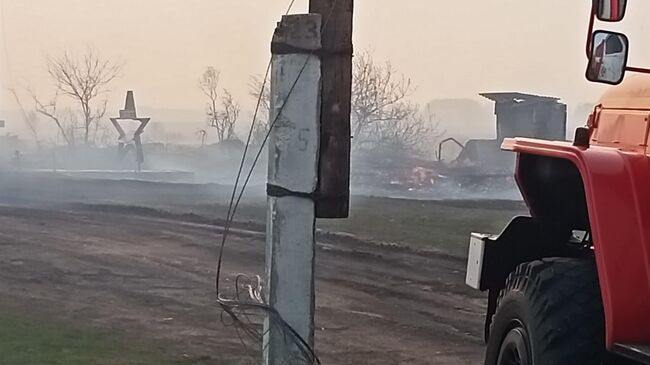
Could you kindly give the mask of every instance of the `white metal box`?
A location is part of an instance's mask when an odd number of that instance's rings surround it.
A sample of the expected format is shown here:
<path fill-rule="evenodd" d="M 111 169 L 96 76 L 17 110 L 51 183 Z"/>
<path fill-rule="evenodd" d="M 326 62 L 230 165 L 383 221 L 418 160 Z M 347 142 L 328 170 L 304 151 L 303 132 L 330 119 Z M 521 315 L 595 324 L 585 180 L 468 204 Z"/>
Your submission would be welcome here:
<path fill-rule="evenodd" d="M 476 233 L 472 233 L 470 237 L 468 258 L 466 276 L 466 284 L 471 287 L 478 290 L 480 287 L 481 277 L 483 266 L 485 250 L 485 241 L 488 236 L 484 234 Z"/>

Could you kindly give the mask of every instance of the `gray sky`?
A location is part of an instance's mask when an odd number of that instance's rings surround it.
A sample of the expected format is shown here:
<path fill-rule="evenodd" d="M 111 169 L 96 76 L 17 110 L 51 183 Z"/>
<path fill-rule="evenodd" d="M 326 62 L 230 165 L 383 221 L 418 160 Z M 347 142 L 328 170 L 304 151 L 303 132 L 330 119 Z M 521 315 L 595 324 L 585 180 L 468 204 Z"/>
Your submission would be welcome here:
<path fill-rule="evenodd" d="M 222 71 L 222 86 L 228 88 L 249 109 L 251 103 L 246 87 L 250 75 L 262 73 L 269 56 L 269 40 L 276 22 L 288 4 L 286 0 L 3 0 L 1 76 L 0 113 L 14 108 L 5 88 L 29 83 L 39 94 L 50 95 L 52 87 L 45 71 L 45 56 L 60 54 L 65 48 L 74 51 L 92 47 L 104 56 L 125 62 L 122 75 L 111 87 L 109 108 L 116 110 L 121 106 L 125 89 L 135 89 L 138 105 L 156 108 L 203 110 L 204 101 L 196 87 L 196 81 L 205 66 L 213 65 Z M 592 101 L 605 89 L 584 80 L 585 59 L 584 50 L 589 0 L 492 0 L 488 1 L 468 0 L 440 1 L 422 0 L 356 0 L 354 44 L 357 51 L 372 48 L 378 60 L 390 60 L 394 66 L 411 77 L 418 88 L 414 98 L 423 104 L 433 98 L 474 97 L 481 91 L 525 91 L 559 96 L 570 102 Z M 650 3 L 631 2 L 626 26 L 630 32 L 632 60 L 649 61 L 650 50 L 643 48 L 644 17 L 633 13 L 650 10 Z M 308 0 L 297 0 L 293 12 L 306 12 Z"/>

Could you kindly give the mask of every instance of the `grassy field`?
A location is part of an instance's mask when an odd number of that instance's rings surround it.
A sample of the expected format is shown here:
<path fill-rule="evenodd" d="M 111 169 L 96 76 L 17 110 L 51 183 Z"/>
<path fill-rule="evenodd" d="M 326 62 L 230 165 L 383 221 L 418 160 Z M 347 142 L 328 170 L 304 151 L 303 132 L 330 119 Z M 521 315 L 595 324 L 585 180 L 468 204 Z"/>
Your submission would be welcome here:
<path fill-rule="evenodd" d="M 399 199 L 380 197 L 354 196 L 351 202 L 351 217 L 345 220 L 318 220 L 318 228 L 328 231 L 349 233 L 364 239 L 377 241 L 409 244 L 417 247 L 434 248 L 455 255 L 465 255 L 469 233 L 473 231 L 497 234 L 513 216 L 528 213 L 522 201 L 477 199 L 469 200 L 431 200 Z M 174 213 L 193 213 L 209 219 L 224 219 L 232 188 L 222 185 L 169 184 L 131 181 L 98 181 L 75 179 L 26 180 L 6 181 L 8 177 L 0 175 L 0 202 L 75 202 L 87 204 L 105 204 L 123 206 L 133 206 L 165 210 Z M 266 219 L 266 199 L 261 187 L 253 187 L 244 197 L 235 220 L 241 222 L 251 222 L 262 226 Z"/>
<path fill-rule="evenodd" d="M 352 233 L 360 237 L 387 242 L 405 243 L 421 247 L 436 249 L 457 256 L 465 256 L 470 232 L 479 232 L 498 233 L 513 216 L 526 213 L 523 203 L 511 201 L 423 201 L 382 198 L 354 198 L 350 219 L 337 221 L 321 220 L 319 224 L 320 228 L 335 231 Z"/>
<path fill-rule="evenodd" d="M 499 233 L 514 216 L 528 213 L 523 202 L 503 200 L 454 200 L 424 201 L 375 197 L 353 197 L 351 204 L 350 218 L 338 220 L 317 220 L 318 228 L 326 231 L 347 233 L 363 239 L 392 243 L 396 243 L 437 250 L 461 257 L 466 255 L 468 239 L 471 232 Z M 264 223 L 266 214 L 264 202 L 256 203 L 247 203 L 240 206 L 235 220 Z M 227 210 L 225 205 L 195 206 L 187 210 L 203 215 L 223 218 Z"/>
<path fill-rule="evenodd" d="M 151 344 L 144 343 L 140 340 L 128 339 L 116 333 L 92 328 L 86 328 L 30 316 L 16 311 L 3 309 L 0 314 L 0 364 L 7 365 L 140 365 L 148 364 L 177 365 L 203 364 L 200 359 L 185 359 L 177 355 L 171 355 L 161 348 Z"/>
<path fill-rule="evenodd" d="M 523 202 L 499 200 L 454 200 L 424 201 L 360 196 L 352 198 L 350 219 L 340 220 L 318 220 L 318 228 L 325 231 L 351 234 L 359 238 L 379 242 L 396 243 L 437 250 L 458 257 L 465 257 L 470 231 L 498 233 L 513 216 L 527 213 Z M 113 330 L 103 330 L 55 320 L 38 318 L 19 310 L 6 310 L 0 306 L 0 365 L 129 365 L 133 364 L 190 365 L 214 364 L 215 359 L 186 358 L 173 352 L 164 344 L 136 340 Z M 222 219 L 226 216 L 228 191 L 214 192 L 203 186 L 147 185 L 143 188 L 137 183 L 104 183 L 101 189 L 91 188 L 86 181 L 72 181 L 78 185 L 65 183 L 49 188 L 32 187 L 27 197 L 36 200 L 46 197 L 57 203 L 107 204 L 125 207 L 139 207 L 168 211 L 173 214 L 190 213 L 210 219 Z M 253 196 L 242 203 L 235 220 L 242 223 L 252 222 L 256 229 L 262 229 L 266 218 L 266 202 L 264 197 Z M 4 192 L 5 199 L 21 196 L 19 192 Z M 3 188 L 0 183 L 0 194 Z"/>

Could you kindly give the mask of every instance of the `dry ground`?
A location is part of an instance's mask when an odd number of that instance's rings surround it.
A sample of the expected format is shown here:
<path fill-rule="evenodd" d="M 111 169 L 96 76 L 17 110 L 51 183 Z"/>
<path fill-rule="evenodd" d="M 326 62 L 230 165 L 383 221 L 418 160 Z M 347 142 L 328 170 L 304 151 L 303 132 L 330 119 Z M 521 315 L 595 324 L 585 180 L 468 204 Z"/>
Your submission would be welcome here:
<path fill-rule="evenodd" d="M 214 301 L 213 284 L 220 228 L 195 215 L 163 213 L 156 210 L 100 206 L 86 196 L 77 200 L 92 204 L 69 204 L 56 199 L 45 204 L 26 203 L 0 188 L 0 198 L 6 198 L 0 212 L 0 307 L 23 310 L 64 321 L 103 328 L 134 338 L 144 338 L 203 364 L 236 364 L 247 358 L 235 331 L 220 321 L 220 313 Z M 324 364 L 477 364 L 482 359 L 483 296 L 464 287 L 464 259 L 437 251 L 380 245 L 366 240 L 334 235 L 320 235 L 317 253 L 317 350 Z M 234 273 L 262 274 L 264 258 L 263 234 L 259 224 L 249 223 L 238 227 L 227 246 L 225 271 L 231 283 Z"/>

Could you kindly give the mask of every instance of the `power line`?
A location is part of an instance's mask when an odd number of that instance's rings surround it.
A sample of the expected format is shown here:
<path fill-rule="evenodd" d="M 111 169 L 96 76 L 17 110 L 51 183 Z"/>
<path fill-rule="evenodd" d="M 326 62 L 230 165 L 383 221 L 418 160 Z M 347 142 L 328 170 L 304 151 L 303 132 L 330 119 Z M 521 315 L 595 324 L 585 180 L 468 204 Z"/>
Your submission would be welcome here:
<path fill-rule="evenodd" d="M 219 252 L 215 282 L 217 302 L 230 317 L 236 327 L 242 328 L 244 332 L 260 340 L 264 334 L 256 331 L 249 320 L 248 324 L 242 321 L 240 317 L 249 318 L 248 310 L 259 310 L 265 313 L 270 319 L 271 325 L 279 325 L 294 341 L 304 359 L 310 363 L 321 363 L 312 347 L 284 320 L 278 312 L 264 301 L 262 284 L 259 278 L 255 286 L 251 285 L 247 286 L 251 300 L 247 301 L 241 300 L 239 292 L 239 279 L 242 275 L 238 276 L 235 282 L 235 289 L 236 295 L 234 299 L 226 299 L 221 296 L 220 287 L 222 264 L 225 245 L 238 207 L 244 194 L 256 166 L 273 129 L 280 117 L 287 103 L 314 53 L 312 49 L 305 61 L 272 122 L 268 125 L 268 129 L 254 159 L 238 194 L 237 190 L 242 174 L 259 110 L 271 67 L 271 59 L 268 63 L 257 102 L 251 125 L 238 171 L 230 201 Z M 320 28 L 325 30 L 339 0 L 334 0 L 330 12 Z M 289 13 L 296 0 L 292 0 L 285 15 Z"/>
<path fill-rule="evenodd" d="M 260 91 L 258 97 L 251 124 L 238 170 L 230 200 L 225 223 L 217 266 L 217 270 L 215 283 L 215 287 L 217 294 L 219 293 L 220 277 L 222 262 L 223 252 L 232 221 L 238 204 L 234 205 L 235 197 L 237 193 L 237 190 L 246 159 L 252 137 L 266 86 L 271 68 L 272 60 L 269 59 L 264 75 Z M 285 12 L 285 16 L 289 14 L 296 0 L 291 0 Z M 259 149 L 262 150 L 266 141 L 266 137 Z M 243 185 L 241 195 L 243 195 L 246 185 Z M 251 169 L 252 170 L 255 166 L 255 162 Z M 237 199 L 239 202 L 240 198 Z"/>
<path fill-rule="evenodd" d="M 295 2 L 295 0 L 292 0 L 289 5 L 285 13 L 285 15 L 288 15 L 292 8 Z"/>

